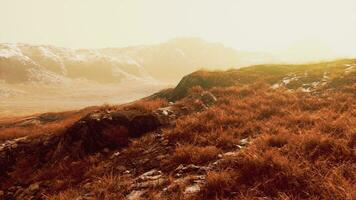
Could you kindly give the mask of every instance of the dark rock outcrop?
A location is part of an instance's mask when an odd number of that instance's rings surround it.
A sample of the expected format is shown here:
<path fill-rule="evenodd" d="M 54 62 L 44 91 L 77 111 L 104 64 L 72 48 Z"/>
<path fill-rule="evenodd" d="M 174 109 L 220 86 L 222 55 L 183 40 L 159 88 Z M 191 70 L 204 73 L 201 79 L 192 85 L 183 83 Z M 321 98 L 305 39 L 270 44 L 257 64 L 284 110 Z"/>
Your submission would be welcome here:
<path fill-rule="evenodd" d="M 43 135 L 33 138 L 21 138 L 5 142 L 0 147 L 0 183 L 6 179 L 8 172 L 11 172 L 16 164 L 26 159 L 30 159 L 32 163 L 36 163 L 36 168 L 41 168 L 41 166 L 53 164 L 62 159 L 68 157 L 75 159 L 98 152 L 106 148 L 111 149 L 115 149 L 123 147 L 128 144 L 129 138 L 133 137 L 137 137 L 143 134 L 154 130 L 161 126 L 162 122 L 159 120 L 159 116 L 155 113 L 147 113 L 136 111 L 118 111 L 114 112 L 104 111 L 97 111 L 89 114 L 61 133 L 49 135 Z"/>
<path fill-rule="evenodd" d="M 140 113 L 136 111 L 119 111 L 121 112 L 105 113 L 93 113 L 85 117 L 73 126 L 69 128 L 59 141 L 53 157 L 60 157 L 68 153 L 71 155 L 78 156 L 97 152 L 105 148 L 113 149 L 126 146 L 130 137 L 137 137 L 147 132 L 154 130 L 159 127 L 161 123 L 156 115 L 152 113 Z"/>

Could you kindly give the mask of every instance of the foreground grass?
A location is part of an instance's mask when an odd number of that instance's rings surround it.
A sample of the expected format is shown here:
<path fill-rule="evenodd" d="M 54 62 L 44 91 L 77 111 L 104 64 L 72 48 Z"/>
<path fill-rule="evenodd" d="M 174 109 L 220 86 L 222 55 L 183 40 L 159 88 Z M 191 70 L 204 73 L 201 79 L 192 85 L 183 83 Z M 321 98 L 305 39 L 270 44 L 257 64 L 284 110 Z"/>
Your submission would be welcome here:
<path fill-rule="evenodd" d="M 210 86 L 205 88 L 197 87 L 192 88 L 171 106 L 178 116 L 171 124 L 159 130 L 162 144 L 153 133 L 131 140 L 129 145 L 120 151 L 120 156 L 112 159 L 112 152 L 92 154 L 80 160 L 63 160 L 58 162 L 56 167 L 49 166 L 41 169 L 33 170 L 31 160 L 18 164 L 17 169 L 10 174 L 11 180 L 23 182 L 50 181 L 50 187 L 42 198 L 52 200 L 65 200 L 83 198 L 88 195 L 88 199 L 126 199 L 139 175 L 153 168 L 161 170 L 166 178 L 165 183 L 159 186 L 146 188 L 144 199 L 291 199 L 346 199 L 351 200 L 356 198 L 356 148 L 356 84 L 355 73 L 347 75 L 345 81 L 341 83 L 335 80 L 317 92 L 309 93 L 296 90 L 291 91 L 292 86 L 272 89 L 271 86 L 274 82 L 251 83 L 245 79 L 246 84 L 237 84 L 229 87 L 225 85 L 217 87 Z M 209 169 L 203 173 L 205 178 L 197 194 L 187 196 L 183 193 L 190 182 L 181 182 L 171 191 L 163 195 L 162 190 L 177 181 L 175 170 L 182 165 L 186 166 L 192 164 Z M 124 106 L 103 106 L 102 111 L 125 109 L 129 110 L 152 111 L 158 108 L 169 106 L 168 101 L 161 99 L 148 99 Z M 209 91 L 217 98 L 216 102 L 207 108 L 199 97 L 203 91 Z M 278 68 L 269 72 L 267 77 L 270 81 L 273 74 L 286 69 Z M 223 72 L 213 79 L 217 81 L 224 78 Z M 323 76 L 324 71 L 317 71 L 318 76 Z M 258 66 L 243 71 L 257 70 Z M 337 89 L 330 89 L 333 85 L 337 85 Z M 186 174 L 188 178 L 197 174 Z M 343 69 L 338 73 L 343 74 Z"/>

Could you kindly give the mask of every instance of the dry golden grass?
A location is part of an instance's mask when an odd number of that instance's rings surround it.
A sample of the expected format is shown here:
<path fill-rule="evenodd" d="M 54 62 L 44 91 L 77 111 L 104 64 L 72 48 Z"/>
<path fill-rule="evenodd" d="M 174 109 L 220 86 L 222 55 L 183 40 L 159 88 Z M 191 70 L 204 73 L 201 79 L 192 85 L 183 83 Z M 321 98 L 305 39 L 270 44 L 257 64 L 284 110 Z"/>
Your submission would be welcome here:
<path fill-rule="evenodd" d="M 217 158 L 217 156 L 219 153 L 218 149 L 214 146 L 210 146 L 200 147 L 189 145 L 185 145 L 183 146 L 178 146 L 172 156 L 172 160 L 177 164 L 203 164 L 207 162 Z"/>
<path fill-rule="evenodd" d="M 153 166 L 169 174 L 182 164 L 211 165 L 219 160 L 213 169 L 206 174 L 206 180 L 199 194 L 191 198 L 206 199 L 279 199 L 283 200 L 306 199 L 323 199 L 352 200 L 356 198 L 356 153 L 356 100 L 353 92 L 355 87 L 346 86 L 336 91 L 324 91 L 319 94 L 291 92 L 285 89 L 272 90 L 268 85 L 259 83 L 241 86 L 211 88 L 210 91 L 219 99 L 214 105 L 206 109 L 202 109 L 202 102 L 191 97 L 203 90 L 198 87 L 193 88 L 186 98 L 180 100 L 174 106 L 179 110 L 185 108 L 185 113 L 178 118 L 172 126 L 165 127 L 162 131 L 163 138 L 168 140 L 167 146 L 158 146 L 157 138 L 149 134 L 136 139 L 125 149 L 126 157 L 114 165 L 119 164 L 141 173 Z M 128 192 L 133 177 L 126 177 L 113 173 L 113 168 L 105 167 L 110 161 L 106 158 L 89 157 L 73 163 L 60 163 L 56 169 L 46 168 L 31 175 L 31 170 L 18 170 L 12 175 L 14 179 L 21 180 L 30 177 L 34 180 L 56 179 L 64 181 L 56 186 L 46 198 L 50 199 L 71 199 L 85 194 L 84 179 L 90 179 L 88 188 L 96 199 L 122 199 Z M 141 101 L 137 103 L 114 108 L 110 105 L 105 108 L 149 111 L 168 105 L 167 101 L 159 99 Z M 147 199 L 160 199 L 161 188 L 150 188 Z M 174 199 L 183 199 L 183 185 L 169 195 Z M 164 160 L 147 166 L 136 160 L 148 160 L 147 163 L 159 156 L 165 156 Z M 33 160 L 29 159 L 17 165 L 19 169 L 29 167 Z M 249 143 L 241 149 L 236 145 L 241 145 L 241 140 L 247 138 Z M 230 151 L 234 152 L 233 156 L 217 156 Z M 149 157 L 148 149 L 155 153 Z M 216 80 L 220 80 L 220 75 Z"/>
<path fill-rule="evenodd" d="M 142 100 L 135 102 L 131 104 L 124 105 L 122 109 L 127 110 L 136 110 L 144 112 L 147 112 L 155 110 L 161 107 L 169 106 L 167 100 L 163 99 L 155 99 L 153 100 Z"/>
<path fill-rule="evenodd" d="M 166 133 L 171 142 L 180 144 L 175 150 L 171 159 L 173 163 L 192 163 L 192 146 L 197 153 L 204 146 L 215 147 L 217 152 L 231 149 L 235 144 L 239 144 L 239 140 L 246 137 L 250 138 L 251 142 L 246 148 L 238 152 L 236 156 L 226 158 L 219 166 L 222 171 L 208 173 L 207 182 L 200 194 L 205 198 L 222 198 L 253 199 L 265 197 L 275 199 L 351 199 L 356 198 L 355 190 L 356 166 L 355 146 L 356 142 L 355 130 L 356 124 L 356 100 L 351 94 L 340 92 L 325 92 L 322 97 L 315 96 L 308 93 L 292 92 L 281 90 L 272 90 L 262 85 L 239 88 L 215 88 L 211 90 L 219 99 L 216 105 L 207 110 L 185 116 L 177 120 L 176 126 L 172 129 L 167 129 Z M 206 157 L 205 162 L 214 162 L 216 157 Z M 244 91 L 242 96 L 240 91 Z"/>
<path fill-rule="evenodd" d="M 231 191 L 231 190 L 234 186 L 234 178 L 235 174 L 231 171 L 221 171 L 217 172 L 209 172 L 206 177 L 206 183 L 204 186 L 202 190 L 202 198 L 205 199 L 209 198 L 209 199 L 220 196 L 220 197 L 224 197 L 228 195 Z"/>
<path fill-rule="evenodd" d="M 34 137 L 39 135 L 48 134 L 58 133 L 64 130 L 80 119 L 84 115 L 82 114 L 74 114 L 64 119 L 63 119 L 52 122 L 42 124 L 40 123 L 32 124 L 25 126 L 18 126 L 5 128 L 1 128 L 0 131 L 0 141 L 3 141 L 16 138 L 28 136 L 30 137 Z"/>

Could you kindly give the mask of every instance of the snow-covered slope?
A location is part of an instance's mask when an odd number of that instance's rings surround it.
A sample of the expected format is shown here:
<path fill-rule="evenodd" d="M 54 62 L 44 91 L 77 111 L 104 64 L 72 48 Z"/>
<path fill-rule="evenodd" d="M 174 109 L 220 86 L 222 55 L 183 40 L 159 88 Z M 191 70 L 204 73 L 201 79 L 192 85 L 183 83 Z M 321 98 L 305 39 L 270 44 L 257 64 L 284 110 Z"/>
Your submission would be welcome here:
<path fill-rule="evenodd" d="M 76 79 L 80 78 L 103 83 L 110 83 L 119 82 L 125 79 L 133 79 L 148 78 L 149 76 L 142 67 L 130 57 L 123 55 L 114 57 L 106 55 L 97 50 L 75 50 L 50 46 L 34 46 L 23 44 L 0 44 L 0 79 L 10 83 L 15 83 L 31 81 L 36 81 L 48 83 L 61 83 L 70 79 Z"/>

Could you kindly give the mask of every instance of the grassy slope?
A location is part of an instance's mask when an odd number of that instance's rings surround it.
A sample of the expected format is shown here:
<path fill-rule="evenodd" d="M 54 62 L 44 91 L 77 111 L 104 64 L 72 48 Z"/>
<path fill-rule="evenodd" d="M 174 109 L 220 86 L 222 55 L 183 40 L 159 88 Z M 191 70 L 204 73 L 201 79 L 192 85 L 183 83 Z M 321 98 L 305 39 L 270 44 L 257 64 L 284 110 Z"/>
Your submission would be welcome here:
<path fill-rule="evenodd" d="M 348 64 L 355 64 L 354 59 L 321 64 L 286 66 L 276 65 L 272 66 L 262 65 L 224 72 L 197 72 L 187 77 L 172 91 L 167 91 L 160 96 L 167 96 L 171 99 L 180 99 L 172 106 L 178 113 L 184 108 L 184 112 L 175 122 L 168 126 L 131 141 L 127 148 L 120 150 L 120 155 L 112 158 L 113 151 L 91 155 L 81 160 L 74 161 L 62 160 L 55 167 L 49 166 L 44 168 L 27 170 L 32 164 L 28 161 L 18 164 L 6 184 L 2 184 L 2 189 L 17 182 L 24 184 L 47 181 L 49 186 L 44 199 L 73 199 L 87 195 L 93 199 L 123 199 L 131 192 L 137 176 L 152 168 L 161 169 L 167 182 L 159 186 L 146 188 L 145 199 L 256 199 L 260 198 L 275 199 L 355 199 L 356 161 L 355 151 L 356 139 L 356 72 L 345 73 Z M 197 194 L 183 196 L 184 189 L 191 183 L 178 184 L 174 190 L 169 190 L 168 194 L 162 195 L 162 189 L 175 183 L 175 169 L 180 165 L 193 164 L 210 168 L 201 174 L 206 178 Z M 169 104 L 162 99 L 141 101 L 125 109 L 144 109 L 152 110 Z M 202 101 L 196 98 L 205 88 L 217 97 L 218 101 L 207 109 L 203 109 Z M 322 80 L 326 72 L 329 78 L 327 84 L 316 87 L 314 92 L 289 91 L 301 87 L 306 84 Z M 278 89 L 271 89 L 271 85 L 282 82 L 284 78 L 296 74 L 299 78 Z M 249 144 L 240 150 L 241 139 L 247 139 Z M 188 178 L 198 174 L 193 173 L 185 174 Z M 114 109 L 123 109 L 121 106 Z"/>

